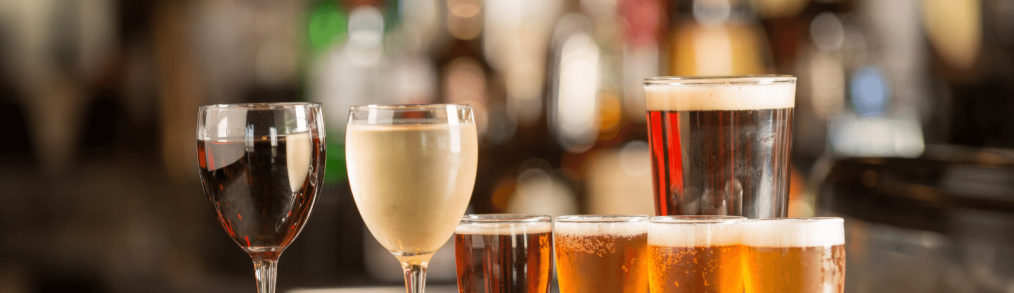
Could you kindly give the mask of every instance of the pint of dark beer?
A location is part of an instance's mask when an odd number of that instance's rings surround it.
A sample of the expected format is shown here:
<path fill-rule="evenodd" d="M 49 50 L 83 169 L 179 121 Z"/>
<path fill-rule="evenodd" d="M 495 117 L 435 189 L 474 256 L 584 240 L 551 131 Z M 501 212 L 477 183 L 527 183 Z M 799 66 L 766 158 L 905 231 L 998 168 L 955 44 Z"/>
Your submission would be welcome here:
<path fill-rule="evenodd" d="M 558 217 L 555 221 L 554 238 L 557 270 L 560 293 L 648 293 L 646 248 L 648 223 L 649 217 L 642 215 L 575 215 Z"/>
<path fill-rule="evenodd" d="M 552 236 L 552 218 L 548 216 L 534 216 L 499 214 L 466 215 L 456 229 L 454 237 L 458 286 L 460 293 L 549 293 L 549 283 L 551 278 L 553 241 Z"/>
<path fill-rule="evenodd" d="M 650 293 L 743 293 L 743 269 L 741 259 L 741 230 L 738 223 L 746 218 L 735 216 L 662 216 L 651 218 L 648 234 L 648 260 Z"/>
<path fill-rule="evenodd" d="M 656 211 L 656 215 L 731 215 L 759 218 L 785 217 L 787 213 L 789 181 L 789 162 L 796 78 L 789 76 L 745 76 L 741 77 L 659 77 L 645 80 L 645 89 Z"/>
<path fill-rule="evenodd" d="M 754 220 L 742 222 L 743 244 L 742 248 L 744 288 L 746 293 L 794 293 L 813 292 L 844 293 L 845 261 L 844 235 L 843 218 L 794 218 L 792 219 L 776 219 Z"/>

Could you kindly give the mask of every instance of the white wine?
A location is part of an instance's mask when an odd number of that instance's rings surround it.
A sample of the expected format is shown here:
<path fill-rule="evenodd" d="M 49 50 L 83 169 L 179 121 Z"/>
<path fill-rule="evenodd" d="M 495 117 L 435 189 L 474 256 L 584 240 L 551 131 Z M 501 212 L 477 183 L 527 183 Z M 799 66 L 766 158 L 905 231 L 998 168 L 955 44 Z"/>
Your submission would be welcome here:
<path fill-rule="evenodd" d="M 416 124 L 372 125 L 348 124 L 346 138 L 346 149 L 349 178 L 356 204 L 369 230 L 384 247 L 396 255 L 403 257 L 432 254 L 448 240 L 464 214 L 472 193 L 476 172 L 478 150 L 475 125 L 470 123 L 457 124 Z"/>

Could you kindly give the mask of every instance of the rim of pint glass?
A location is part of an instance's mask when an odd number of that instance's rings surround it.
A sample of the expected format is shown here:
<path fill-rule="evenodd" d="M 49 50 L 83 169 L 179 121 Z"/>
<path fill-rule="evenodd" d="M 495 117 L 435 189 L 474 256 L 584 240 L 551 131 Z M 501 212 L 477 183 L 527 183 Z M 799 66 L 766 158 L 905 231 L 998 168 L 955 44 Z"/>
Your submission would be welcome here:
<path fill-rule="evenodd" d="M 724 85 L 728 84 L 745 85 L 786 84 L 792 84 L 796 83 L 797 77 L 790 75 L 739 75 L 737 76 L 664 76 L 648 78 L 644 79 L 644 85 Z"/>
<path fill-rule="evenodd" d="M 649 218 L 652 224 L 711 224 L 734 223 L 745 221 L 748 218 L 740 216 L 714 215 L 673 215 L 669 216 L 657 216 Z"/>
<path fill-rule="evenodd" d="M 278 109 L 291 108 L 294 106 L 302 106 L 314 108 L 321 108 L 321 103 L 315 102 L 273 102 L 271 103 L 244 103 L 222 104 L 213 104 L 200 106 L 199 109 L 205 110 L 208 109 L 226 109 L 235 108 L 258 109 Z"/>
<path fill-rule="evenodd" d="M 840 217 L 806 217 L 802 218 L 779 218 L 757 219 L 751 219 L 742 223 L 746 225 L 782 225 L 793 226 L 816 225 L 843 224 L 844 219 Z"/>
<path fill-rule="evenodd" d="M 474 224 L 497 223 L 551 223 L 553 218 L 548 215 L 537 215 L 515 214 L 470 214 L 463 216 L 460 224 Z"/>
<path fill-rule="evenodd" d="M 559 216 L 555 218 L 555 222 L 576 223 L 608 223 L 631 222 L 636 222 L 649 221 L 651 216 L 636 214 L 624 214 L 622 215 L 571 215 Z"/>
<path fill-rule="evenodd" d="M 388 105 L 371 104 L 367 105 L 362 105 L 349 107 L 354 111 L 358 111 L 367 109 L 390 110 L 420 111 L 421 110 L 445 110 L 450 106 L 456 109 L 464 109 L 471 110 L 473 106 L 466 104 L 394 104 Z"/>

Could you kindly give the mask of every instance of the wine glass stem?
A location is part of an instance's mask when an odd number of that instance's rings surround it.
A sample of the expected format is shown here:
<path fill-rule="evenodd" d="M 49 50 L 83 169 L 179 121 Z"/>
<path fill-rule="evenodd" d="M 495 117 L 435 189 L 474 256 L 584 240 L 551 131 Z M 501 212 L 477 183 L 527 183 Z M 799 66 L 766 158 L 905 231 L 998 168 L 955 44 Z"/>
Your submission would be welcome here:
<path fill-rule="evenodd" d="M 254 263 L 256 280 L 259 293 L 274 293 L 275 291 L 276 272 L 277 262 L 276 260 L 255 260 Z"/>
<path fill-rule="evenodd" d="M 407 293 L 423 293 L 425 288 L 426 264 L 422 264 L 402 263 L 403 269 L 404 270 Z"/>

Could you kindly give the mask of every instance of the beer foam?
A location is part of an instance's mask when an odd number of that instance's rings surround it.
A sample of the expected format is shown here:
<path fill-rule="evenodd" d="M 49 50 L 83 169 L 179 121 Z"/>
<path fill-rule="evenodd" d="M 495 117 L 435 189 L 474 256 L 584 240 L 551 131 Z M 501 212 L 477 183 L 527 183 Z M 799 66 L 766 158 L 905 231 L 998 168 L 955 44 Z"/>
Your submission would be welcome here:
<path fill-rule="evenodd" d="M 795 96 L 795 84 L 786 82 L 776 82 L 764 84 L 747 84 L 735 83 L 730 79 L 730 83 L 684 84 L 657 82 L 647 82 L 645 88 L 647 111 L 690 111 L 713 110 L 746 110 L 794 108 Z"/>
<path fill-rule="evenodd" d="M 777 219 L 755 220 L 742 222 L 743 232 L 743 244 L 747 246 L 760 247 L 826 247 L 836 245 L 841 245 L 845 244 L 843 222 L 842 218 L 806 218 L 790 219 Z"/>
<path fill-rule="evenodd" d="M 555 222 L 555 229 L 554 233 L 559 236 L 590 236 L 599 235 L 628 236 L 641 235 L 647 233 L 648 227 L 648 221 L 646 219 L 641 221 L 607 222 L 596 222 L 592 221 L 586 222 L 565 222 L 559 221 Z"/>
<path fill-rule="evenodd" d="M 740 226 L 735 222 L 711 222 L 689 223 L 675 223 L 668 222 L 664 223 L 651 223 L 648 236 L 648 245 L 672 247 L 700 247 L 719 246 L 736 245 L 740 244 L 741 238 Z"/>
<path fill-rule="evenodd" d="M 548 233 L 552 231 L 552 224 L 548 222 L 483 222 L 479 223 L 460 224 L 455 230 L 455 234 L 469 234 L 492 235 L 506 235 L 521 234 L 544 233 Z"/>

